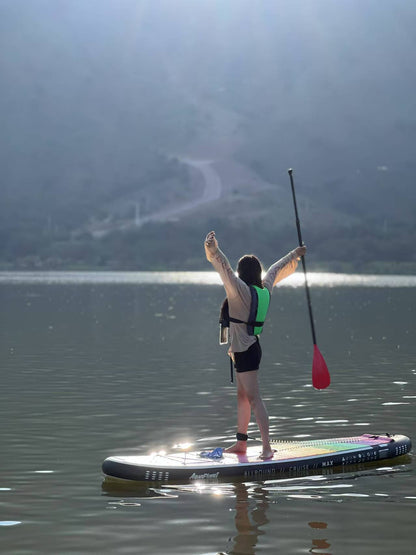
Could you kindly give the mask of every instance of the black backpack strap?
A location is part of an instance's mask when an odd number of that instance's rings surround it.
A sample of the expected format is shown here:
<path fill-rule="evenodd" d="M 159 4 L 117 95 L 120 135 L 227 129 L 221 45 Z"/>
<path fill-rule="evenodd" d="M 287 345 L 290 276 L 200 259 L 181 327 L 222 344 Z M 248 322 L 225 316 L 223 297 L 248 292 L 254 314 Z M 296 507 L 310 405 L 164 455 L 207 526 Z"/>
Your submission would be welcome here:
<path fill-rule="evenodd" d="M 254 335 L 254 328 L 263 326 L 265 322 L 256 321 L 255 319 L 257 314 L 258 304 L 258 297 L 256 289 L 250 285 L 251 301 L 249 318 L 247 322 L 230 316 L 229 313 L 229 307 L 228 300 L 229 299 L 225 298 L 221 306 L 219 321 L 222 327 L 229 327 L 230 323 L 231 322 L 239 324 L 247 324 L 247 331 L 249 335 Z"/>
<path fill-rule="evenodd" d="M 247 331 L 249 335 L 254 335 L 254 327 L 259 324 L 256 322 L 256 318 L 258 306 L 258 297 L 256 289 L 252 286 L 250 286 L 251 300 L 250 311 L 249 318 L 247 324 Z"/>
<path fill-rule="evenodd" d="M 226 297 L 222 303 L 220 311 L 219 322 L 220 323 L 222 327 L 229 327 L 230 318 L 229 315 L 229 309 L 228 300 Z"/>
<path fill-rule="evenodd" d="M 247 323 L 243 321 L 229 316 L 229 307 L 228 300 L 229 299 L 225 298 L 221 306 L 220 312 L 219 323 L 224 327 L 229 327 L 229 323 L 231 322 L 236 323 Z"/>

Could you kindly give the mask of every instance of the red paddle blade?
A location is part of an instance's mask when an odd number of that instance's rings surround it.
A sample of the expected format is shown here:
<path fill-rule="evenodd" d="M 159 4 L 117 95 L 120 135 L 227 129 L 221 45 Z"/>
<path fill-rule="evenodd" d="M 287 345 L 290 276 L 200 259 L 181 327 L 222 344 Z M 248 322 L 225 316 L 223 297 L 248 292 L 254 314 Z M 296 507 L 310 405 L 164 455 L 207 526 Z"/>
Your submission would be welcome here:
<path fill-rule="evenodd" d="M 325 361 L 317 346 L 318 345 L 314 345 L 314 351 L 312 371 L 312 384 L 314 388 L 319 390 L 327 388 L 330 384 L 330 375 Z"/>

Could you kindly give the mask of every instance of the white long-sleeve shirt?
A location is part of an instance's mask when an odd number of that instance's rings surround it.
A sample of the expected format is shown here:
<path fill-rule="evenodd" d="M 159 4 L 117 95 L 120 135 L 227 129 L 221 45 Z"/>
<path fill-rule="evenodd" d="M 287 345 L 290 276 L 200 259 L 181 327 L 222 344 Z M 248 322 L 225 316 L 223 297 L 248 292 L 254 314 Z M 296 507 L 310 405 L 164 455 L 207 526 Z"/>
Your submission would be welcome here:
<path fill-rule="evenodd" d="M 212 264 L 214 268 L 219 274 L 224 285 L 229 305 L 229 314 L 234 318 L 247 322 L 249 317 L 251 301 L 251 294 L 249 286 L 236 275 L 224 253 L 218 248 L 215 253 L 207 253 L 207 258 Z M 293 273 L 296 269 L 298 265 L 298 256 L 295 249 L 276 262 L 268 269 L 262 282 L 264 287 L 268 289 L 271 295 L 274 286 L 279 282 Z M 230 346 L 229 353 L 246 351 L 256 340 L 255 336 L 248 335 L 246 323 L 241 324 L 230 322 Z"/>

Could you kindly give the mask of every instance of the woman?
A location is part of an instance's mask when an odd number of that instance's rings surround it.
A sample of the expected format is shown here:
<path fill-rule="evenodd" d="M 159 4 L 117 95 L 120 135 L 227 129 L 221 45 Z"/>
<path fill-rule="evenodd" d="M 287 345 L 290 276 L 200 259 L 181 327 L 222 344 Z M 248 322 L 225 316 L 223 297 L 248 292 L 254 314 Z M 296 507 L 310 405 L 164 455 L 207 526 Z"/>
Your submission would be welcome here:
<path fill-rule="evenodd" d="M 260 261 L 253 255 L 245 255 L 239 260 L 237 270 L 238 278 L 234 273 L 227 258 L 219 248 L 215 233 L 211 230 L 206 237 L 204 246 L 207 259 L 219 274 L 224 285 L 227 296 L 230 318 L 230 343 L 229 354 L 233 360 L 237 379 L 237 442 L 225 452 L 244 454 L 247 448 L 247 431 L 251 416 L 253 410 L 262 440 L 262 449 L 261 458 L 268 459 L 273 456 L 273 451 L 270 445 L 269 432 L 269 418 L 259 390 L 258 377 L 258 371 L 262 354 L 258 336 L 249 334 L 249 328 L 247 324 L 252 307 L 252 285 L 262 289 L 266 288 L 271 296 L 274 285 L 295 271 L 300 257 L 306 254 L 306 246 L 298 247 L 271 266 L 262 281 L 262 269 Z"/>

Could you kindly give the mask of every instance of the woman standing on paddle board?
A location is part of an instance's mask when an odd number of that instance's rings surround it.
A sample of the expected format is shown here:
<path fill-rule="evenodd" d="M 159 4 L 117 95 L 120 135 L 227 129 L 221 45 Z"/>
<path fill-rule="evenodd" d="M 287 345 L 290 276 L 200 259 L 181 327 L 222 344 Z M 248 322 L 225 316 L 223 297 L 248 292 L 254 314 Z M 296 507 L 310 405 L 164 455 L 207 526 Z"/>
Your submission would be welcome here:
<path fill-rule="evenodd" d="M 237 378 L 237 442 L 225 451 L 233 453 L 245 453 L 247 448 L 247 431 L 253 409 L 262 440 L 262 458 L 267 459 L 273 456 L 269 438 L 269 420 L 266 408 L 260 394 L 257 372 L 260 364 L 262 353 L 258 337 L 263 325 L 261 311 L 264 317 L 268 307 L 268 298 L 276 284 L 296 270 L 299 258 L 306 253 L 306 246 L 297 247 L 271 266 L 262 281 L 262 267 L 258 258 L 253 255 L 244 255 L 238 263 L 236 276 L 227 258 L 219 248 L 215 234 L 212 230 L 206 237 L 204 245 L 207 259 L 219 274 L 224 285 L 228 302 L 230 321 L 230 347 L 228 353 L 234 362 Z M 253 313 L 253 296 L 257 302 Z"/>

